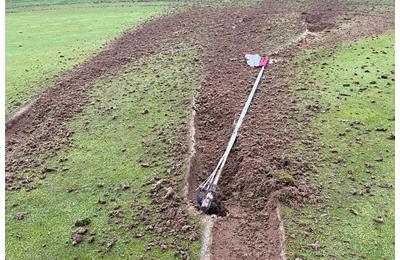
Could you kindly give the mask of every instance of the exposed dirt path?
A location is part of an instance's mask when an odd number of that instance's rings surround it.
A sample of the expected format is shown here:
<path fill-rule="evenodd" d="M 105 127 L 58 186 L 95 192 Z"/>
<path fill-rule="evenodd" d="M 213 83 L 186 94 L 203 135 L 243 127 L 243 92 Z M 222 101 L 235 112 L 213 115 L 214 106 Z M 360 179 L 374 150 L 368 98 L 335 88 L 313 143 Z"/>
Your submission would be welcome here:
<path fill-rule="evenodd" d="M 195 106 L 196 111 L 195 124 L 196 153 L 191 162 L 188 193 L 191 197 L 195 188 L 212 171 L 223 152 L 240 111 L 258 71 L 250 68 L 243 61 L 244 54 L 248 52 L 267 54 L 278 52 L 283 61 L 268 68 L 239 134 L 235 147 L 228 159 L 220 185 L 228 215 L 214 223 L 212 233 L 213 239 L 209 250 L 212 259 L 284 259 L 284 238 L 277 202 L 285 202 L 294 206 L 315 199 L 305 183 L 302 173 L 313 168 L 302 161 L 288 161 L 286 154 L 290 153 L 291 143 L 295 140 L 310 141 L 298 130 L 306 127 L 308 115 L 296 113 L 291 104 L 297 101 L 281 78 L 290 78 L 293 67 L 302 64 L 291 64 L 287 61 L 299 49 L 380 33 L 393 27 L 392 10 L 371 10 L 356 6 L 349 6 L 333 1 L 298 3 L 286 1 L 271 1 L 250 7 L 205 8 L 192 10 L 146 23 L 137 29 L 125 33 L 105 50 L 64 75 L 59 82 L 37 99 L 28 110 L 7 125 L 6 136 L 6 173 L 7 189 L 14 190 L 30 183 L 18 173 L 27 168 L 43 164 L 37 158 L 51 156 L 64 146 L 70 144 L 72 135 L 67 128 L 65 123 L 82 110 L 89 100 L 88 93 L 89 84 L 104 74 L 117 70 L 122 66 L 146 56 L 184 43 L 202 49 L 204 53 L 202 80 Z M 300 43 L 287 47 L 289 43 L 307 30 L 314 32 L 325 30 L 324 37 L 311 42 L 306 38 Z M 277 173 L 284 172 L 289 167 L 296 169 L 297 174 L 292 182 L 285 182 L 276 177 Z M 361 30 L 372 16 L 377 23 L 370 24 L 367 30 Z"/>
<path fill-rule="evenodd" d="M 243 125 L 233 151 L 229 157 L 219 186 L 229 215 L 215 222 L 212 235 L 211 259 L 284 259 L 284 240 L 277 202 L 285 202 L 294 205 L 317 200 L 308 188 L 302 175 L 303 172 L 312 170 L 312 166 L 301 160 L 290 162 L 285 154 L 290 152 L 291 143 L 296 140 L 311 141 L 312 137 L 307 137 L 299 130 L 307 126 L 307 115 L 299 115 L 292 109 L 295 98 L 281 79 L 290 78 L 291 68 L 302 65 L 283 62 L 270 67 L 266 73 Z M 266 54 L 278 51 L 287 59 L 300 49 L 328 43 L 337 43 L 342 41 L 385 31 L 393 24 L 382 15 L 378 17 L 385 21 L 364 30 L 352 24 L 346 29 L 341 28 L 341 24 L 349 24 L 349 20 L 367 22 L 356 7 L 349 7 L 334 1 L 320 1 L 313 3 L 301 4 L 278 2 L 261 4 L 255 8 L 228 9 L 229 17 L 222 17 L 223 21 L 216 24 L 214 28 L 215 33 L 210 38 L 206 54 L 208 58 L 201 89 L 196 105 L 196 147 L 197 155 L 192 162 L 192 176 L 193 188 L 211 173 L 223 152 L 229 139 L 232 130 L 258 71 L 248 67 L 242 60 L 244 53 L 251 52 Z M 314 43 L 307 39 L 288 48 L 287 43 L 307 30 L 312 32 L 329 31 L 323 39 Z M 296 169 L 297 173 L 293 182 L 285 182 L 274 176 L 285 171 L 290 167 Z"/>

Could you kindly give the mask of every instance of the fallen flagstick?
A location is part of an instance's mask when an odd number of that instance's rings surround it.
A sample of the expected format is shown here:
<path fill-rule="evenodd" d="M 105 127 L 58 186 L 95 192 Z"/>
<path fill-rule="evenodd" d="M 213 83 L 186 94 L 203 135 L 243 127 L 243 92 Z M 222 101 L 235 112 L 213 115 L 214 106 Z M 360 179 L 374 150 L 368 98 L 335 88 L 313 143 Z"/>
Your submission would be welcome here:
<path fill-rule="evenodd" d="M 218 182 L 227 159 L 230 152 L 236 140 L 238 132 L 246 114 L 249 108 L 262 76 L 264 71 L 268 64 L 273 62 L 268 57 L 262 58 L 260 55 L 246 54 L 245 57 L 249 66 L 254 67 L 261 67 L 260 71 L 244 106 L 232 134 L 226 149 L 223 155 L 220 159 L 216 167 L 210 176 L 195 190 L 203 193 L 202 197 L 198 192 L 197 199 L 201 209 L 204 213 L 215 214 L 219 212 L 219 203 L 216 198 L 216 194 L 218 187 Z"/>

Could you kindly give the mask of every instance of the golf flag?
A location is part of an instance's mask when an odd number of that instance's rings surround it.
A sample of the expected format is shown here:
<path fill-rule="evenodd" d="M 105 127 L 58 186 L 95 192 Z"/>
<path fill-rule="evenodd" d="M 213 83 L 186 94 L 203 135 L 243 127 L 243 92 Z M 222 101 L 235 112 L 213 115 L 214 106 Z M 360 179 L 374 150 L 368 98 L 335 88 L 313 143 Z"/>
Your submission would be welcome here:
<path fill-rule="evenodd" d="M 258 54 L 246 54 L 245 56 L 247 64 L 252 67 L 262 67 L 268 64 L 269 60 L 269 58 L 267 57 L 262 57 Z"/>

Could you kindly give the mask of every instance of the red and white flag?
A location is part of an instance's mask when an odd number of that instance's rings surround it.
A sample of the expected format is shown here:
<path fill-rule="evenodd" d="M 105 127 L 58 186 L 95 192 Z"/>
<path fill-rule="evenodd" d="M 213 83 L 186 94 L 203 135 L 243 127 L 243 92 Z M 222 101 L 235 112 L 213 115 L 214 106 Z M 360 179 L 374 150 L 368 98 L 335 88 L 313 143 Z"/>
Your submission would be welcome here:
<path fill-rule="evenodd" d="M 269 60 L 269 57 L 262 57 L 258 54 L 246 54 L 245 56 L 247 64 L 252 67 L 262 67 L 268 64 Z"/>

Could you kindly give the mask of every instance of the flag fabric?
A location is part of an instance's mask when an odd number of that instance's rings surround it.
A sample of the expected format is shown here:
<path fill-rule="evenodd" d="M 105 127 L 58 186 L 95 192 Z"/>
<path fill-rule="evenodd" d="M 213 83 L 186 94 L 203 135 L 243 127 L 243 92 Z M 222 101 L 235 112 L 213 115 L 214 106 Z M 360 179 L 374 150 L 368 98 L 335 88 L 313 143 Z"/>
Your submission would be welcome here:
<path fill-rule="evenodd" d="M 246 54 L 245 56 L 247 64 L 252 67 L 262 67 L 268 64 L 269 60 L 269 58 L 267 57 L 262 57 L 258 54 Z"/>

